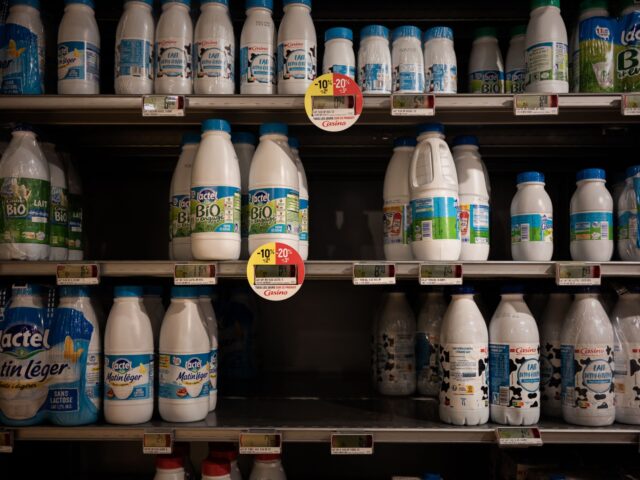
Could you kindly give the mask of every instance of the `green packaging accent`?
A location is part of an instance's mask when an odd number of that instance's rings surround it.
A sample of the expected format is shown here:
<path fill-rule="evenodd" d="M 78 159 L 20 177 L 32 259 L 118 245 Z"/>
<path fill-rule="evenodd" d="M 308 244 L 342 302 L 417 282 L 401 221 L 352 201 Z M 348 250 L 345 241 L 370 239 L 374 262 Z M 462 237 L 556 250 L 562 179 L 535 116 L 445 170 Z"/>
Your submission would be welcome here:
<path fill-rule="evenodd" d="M 190 203 L 190 195 L 175 195 L 172 197 L 171 210 L 171 215 L 170 219 L 171 225 L 171 238 L 183 238 L 191 236 L 191 219 L 190 214 L 191 210 Z"/>
<path fill-rule="evenodd" d="M 527 75 L 526 84 L 527 86 L 535 82 L 542 81 L 569 81 L 568 66 L 568 48 L 567 44 L 555 42 L 543 42 L 528 47 L 525 54 L 527 69 Z"/>
<path fill-rule="evenodd" d="M 15 177 L 7 177 L 2 179 L 2 185 L 0 189 L 1 205 L 2 205 L 1 228 L 2 235 L 0 239 L 0 243 L 20 243 L 49 245 L 49 218 L 50 182 L 45 180 Z"/>
<path fill-rule="evenodd" d="M 222 186 L 205 186 L 201 187 L 192 187 L 191 192 L 190 210 L 191 212 L 191 233 L 235 233 L 240 234 L 241 200 L 240 189 L 236 187 Z"/>
<path fill-rule="evenodd" d="M 626 15 L 619 20 L 615 41 L 615 92 L 635 92 L 640 91 L 640 11 L 635 11 Z"/>
<path fill-rule="evenodd" d="M 68 193 L 67 189 L 55 186 L 51 186 L 50 207 L 50 246 L 58 248 L 68 248 Z"/>
<path fill-rule="evenodd" d="M 299 193 L 295 190 L 284 188 L 263 188 L 249 191 L 249 204 L 250 208 L 249 221 L 249 235 L 262 234 L 284 234 L 299 235 Z"/>
<path fill-rule="evenodd" d="M 579 68 L 579 85 L 580 92 L 591 93 L 609 93 L 615 91 L 614 80 L 615 69 L 614 52 L 614 40 L 617 24 L 616 19 L 603 17 L 594 17 L 583 21 L 580 25 L 579 44 L 579 66 L 574 64 L 574 68 Z"/>
<path fill-rule="evenodd" d="M 82 196 L 75 194 L 69 194 L 69 198 L 68 217 L 69 221 L 68 226 L 68 248 L 71 250 L 83 251 L 83 219 Z"/>

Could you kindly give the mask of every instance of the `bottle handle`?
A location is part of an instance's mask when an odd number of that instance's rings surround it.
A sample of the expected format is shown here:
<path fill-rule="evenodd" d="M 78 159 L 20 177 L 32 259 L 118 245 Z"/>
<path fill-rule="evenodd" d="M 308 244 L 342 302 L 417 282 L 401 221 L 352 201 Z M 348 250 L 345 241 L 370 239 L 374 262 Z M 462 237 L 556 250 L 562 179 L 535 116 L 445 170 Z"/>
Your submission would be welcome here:
<path fill-rule="evenodd" d="M 410 175 L 409 177 L 410 187 L 417 188 L 423 185 L 416 182 L 416 177 L 417 164 L 421 155 L 428 149 L 432 152 L 429 158 L 431 170 L 431 181 L 430 183 L 434 181 L 436 177 L 434 157 L 434 152 L 433 139 L 429 138 L 421 141 L 415 149 L 410 167 Z"/>

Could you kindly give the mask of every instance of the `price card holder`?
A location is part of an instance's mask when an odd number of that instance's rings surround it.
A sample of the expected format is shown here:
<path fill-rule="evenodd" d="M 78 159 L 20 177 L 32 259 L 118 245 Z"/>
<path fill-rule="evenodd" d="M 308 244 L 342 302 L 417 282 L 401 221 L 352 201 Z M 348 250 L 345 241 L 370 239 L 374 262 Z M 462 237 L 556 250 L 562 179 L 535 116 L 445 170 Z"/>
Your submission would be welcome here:
<path fill-rule="evenodd" d="M 186 103 L 185 96 L 181 95 L 146 95 L 142 97 L 142 117 L 184 117 L 186 113 Z"/>
<path fill-rule="evenodd" d="M 172 454 L 174 439 L 174 434 L 173 430 L 150 430 L 143 433 L 143 454 Z"/>
<path fill-rule="evenodd" d="M 496 428 L 496 436 L 499 448 L 514 448 L 541 447 L 543 444 L 541 434 L 538 428 L 534 427 L 526 427 L 522 428 Z"/>
<path fill-rule="evenodd" d="M 14 445 L 14 433 L 12 430 L 0 429 L 0 453 L 12 453 Z"/>
<path fill-rule="evenodd" d="M 316 78 L 306 91 L 305 98 L 305 111 L 310 121 L 320 129 L 331 132 L 338 132 L 346 130 L 355 124 L 361 115 L 363 107 L 363 98 L 361 90 L 354 80 L 347 76 L 335 73 L 329 73 Z"/>
<path fill-rule="evenodd" d="M 289 265 L 255 265 L 254 269 L 255 275 L 255 285 L 273 285 L 277 286 L 288 285 L 297 285 L 297 269 L 295 264 L 291 264 Z"/>
<path fill-rule="evenodd" d="M 514 96 L 514 115 L 519 116 L 557 115 L 559 112 L 559 98 L 557 94 L 523 94 Z"/>
<path fill-rule="evenodd" d="M 462 264 L 421 264 L 419 274 L 419 283 L 424 286 L 433 285 L 463 285 L 463 268 Z"/>
<path fill-rule="evenodd" d="M 621 114 L 624 116 L 640 116 L 640 93 L 633 93 L 631 94 L 622 94 L 621 101 Z"/>
<path fill-rule="evenodd" d="M 252 455 L 263 454 L 280 454 L 282 450 L 282 434 L 275 431 L 249 431 L 240 433 L 239 440 L 239 453 Z"/>
<path fill-rule="evenodd" d="M 394 94 L 391 98 L 391 116 L 435 116 L 435 95 L 431 94 Z"/>
<path fill-rule="evenodd" d="M 216 264 L 176 264 L 174 271 L 174 284 L 186 286 L 193 285 L 217 285 L 216 271 L 217 272 Z"/>
<path fill-rule="evenodd" d="M 298 252 L 286 244 L 276 242 L 262 245 L 254 251 L 247 264 L 247 280 L 254 292 L 264 299 L 272 301 L 282 301 L 292 297 L 300 290 L 304 282 L 305 274 L 305 265 Z"/>
<path fill-rule="evenodd" d="M 58 286 L 89 285 L 98 285 L 100 282 L 100 269 L 98 264 L 58 264 L 56 271 L 56 283 Z"/>
<path fill-rule="evenodd" d="M 353 285 L 396 285 L 396 268 L 395 264 L 354 263 L 353 268 Z"/>
<path fill-rule="evenodd" d="M 577 262 L 570 263 L 556 263 L 556 284 L 559 286 L 597 286 L 601 285 L 601 266 L 597 264 L 588 264 Z"/>
<path fill-rule="evenodd" d="M 373 434 L 333 433 L 331 436 L 331 455 L 373 455 L 374 443 Z"/>

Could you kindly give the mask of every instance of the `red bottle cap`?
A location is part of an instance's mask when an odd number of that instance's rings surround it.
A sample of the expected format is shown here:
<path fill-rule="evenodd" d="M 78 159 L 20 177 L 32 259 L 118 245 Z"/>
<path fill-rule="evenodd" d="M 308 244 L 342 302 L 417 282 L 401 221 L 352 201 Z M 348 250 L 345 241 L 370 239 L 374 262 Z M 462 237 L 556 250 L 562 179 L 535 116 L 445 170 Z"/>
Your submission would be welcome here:
<path fill-rule="evenodd" d="M 231 471 L 230 463 L 228 461 L 215 459 L 205 459 L 202 463 L 202 475 L 212 477 L 220 476 L 229 475 Z"/>
<path fill-rule="evenodd" d="M 183 458 L 181 456 L 173 455 L 157 455 L 156 458 L 156 469 L 170 470 L 184 468 Z"/>

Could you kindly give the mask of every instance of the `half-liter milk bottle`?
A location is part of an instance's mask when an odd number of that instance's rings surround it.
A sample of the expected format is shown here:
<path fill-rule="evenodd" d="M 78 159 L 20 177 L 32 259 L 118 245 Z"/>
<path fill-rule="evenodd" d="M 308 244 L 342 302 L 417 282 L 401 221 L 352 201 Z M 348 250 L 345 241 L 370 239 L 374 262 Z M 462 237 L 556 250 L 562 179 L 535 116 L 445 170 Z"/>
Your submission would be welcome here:
<path fill-rule="evenodd" d="M 107 321 L 104 344 L 105 363 L 104 376 L 104 412 L 106 422 L 116 424 L 135 424 L 148 422 L 152 418 L 154 401 L 154 353 L 153 334 L 150 321 L 142 300 L 143 291 L 142 287 L 126 286 L 117 286 L 115 290 L 114 302 Z"/>
<path fill-rule="evenodd" d="M 50 251 L 49 260 L 56 261 L 63 261 L 68 259 L 68 187 L 66 175 L 63 163 L 53 144 L 49 143 L 43 143 L 42 148 L 43 152 L 49 163 L 50 179 L 51 183 L 50 200 L 49 204 L 50 210 L 49 218 L 50 230 L 49 236 L 50 240 Z"/>
<path fill-rule="evenodd" d="M 58 32 L 58 94 L 100 94 L 100 34 L 95 17 L 93 0 L 65 0 L 65 8 Z"/>
<path fill-rule="evenodd" d="M 126 0 L 123 13 L 118 24 L 116 32 L 115 55 L 115 94 L 148 94 L 153 93 L 154 63 L 154 55 L 153 48 L 155 40 L 155 25 L 153 15 L 153 0 Z"/>
<path fill-rule="evenodd" d="M 263 454 L 259 455 L 256 455 L 249 480 L 286 480 L 286 475 L 282 465 L 280 455 L 278 454 Z"/>
<path fill-rule="evenodd" d="M 351 29 L 340 27 L 335 27 L 328 29 L 325 33 L 325 45 L 323 61 L 323 74 L 332 73 L 342 74 L 356 81 L 356 66 L 355 55 L 353 47 L 353 33 Z"/>
<path fill-rule="evenodd" d="M 68 241 L 68 260 L 82 260 L 84 256 L 83 221 L 82 185 L 80 177 L 71 161 L 66 161 L 69 197 L 68 218 L 69 222 Z"/>
<path fill-rule="evenodd" d="M 462 286 L 455 289 L 444 317 L 440 334 L 440 362 L 443 378 L 439 396 L 439 416 L 443 422 L 456 425 L 481 425 L 489 420 L 489 395 L 488 374 L 489 362 L 488 343 L 489 337 L 485 321 L 473 298 L 474 288 L 469 286 Z"/>
<path fill-rule="evenodd" d="M 288 126 L 280 123 L 267 123 L 260 126 L 260 142 L 252 160 L 249 179 L 249 255 L 262 245 L 271 242 L 282 242 L 297 250 L 299 246 L 299 179 L 293 156 L 288 144 Z"/>
<path fill-rule="evenodd" d="M 442 323 L 447 307 L 442 291 L 430 291 L 425 295 L 418 317 L 416 333 L 416 361 L 417 389 L 419 394 L 438 398 L 442 380 L 442 374 L 440 366 L 440 332 Z"/>
<path fill-rule="evenodd" d="M 580 14 L 574 27 L 571 34 L 569 47 L 570 47 L 569 55 L 570 88 L 573 93 L 580 92 L 580 24 L 585 20 L 595 17 L 608 17 L 609 15 L 607 8 L 608 0 L 583 0 L 580 4 Z"/>
<path fill-rule="evenodd" d="M 499 94 L 504 93 L 504 65 L 497 38 L 497 32 L 495 28 L 491 27 L 483 27 L 476 30 L 474 34 L 474 39 L 470 56 L 469 69 L 469 83 L 470 93 L 479 94 Z"/>
<path fill-rule="evenodd" d="M 640 164 L 626 169 L 626 176 L 625 185 L 617 203 L 618 233 L 617 247 L 620 258 L 626 261 L 640 261 L 640 243 L 638 243 L 639 230 L 638 227 L 638 205 L 634 183 L 634 177 L 640 177 Z"/>
<path fill-rule="evenodd" d="M 525 54 L 526 32 L 526 25 L 520 25 L 512 28 L 510 42 L 506 60 L 505 72 L 506 74 L 505 93 L 510 94 L 515 94 L 524 93 L 526 76 Z"/>
<path fill-rule="evenodd" d="M 294 157 L 299 179 L 299 253 L 303 261 L 308 260 L 309 248 L 309 194 L 306 173 L 299 154 L 299 142 L 297 138 L 290 137 L 288 141 L 291 151 Z"/>
<path fill-rule="evenodd" d="M 424 35 L 424 52 L 423 50 L 425 71 L 426 91 L 433 93 L 446 93 L 453 94 L 457 93 L 457 81 L 458 77 L 457 62 L 453 39 L 453 31 L 449 27 L 441 26 L 437 26 L 427 30 Z"/>
<path fill-rule="evenodd" d="M 252 133 L 244 132 L 232 132 L 232 142 L 238 158 L 241 178 L 241 251 L 240 258 L 245 259 L 249 257 L 248 247 L 249 217 L 250 213 L 249 204 L 248 188 L 251 163 L 255 152 L 256 138 Z"/>
<path fill-rule="evenodd" d="M 370 25 L 363 28 L 360 33 L 360 46 L 358 52 L 357 69 L 358 67 L 357 78 L 358 84 L 363 93 L 387 95 L 392 93 L 392 65 L 391 52 L 389 46 L 389 30 L 385 27 L 381 25 Z"/>
<path fill-rule="evenodd" d="M 271 94 L 276 93 L 276 29 L 272 18 L 273 0 L 246 0 L 246 19 L 240 36 L 240 94 Z"/>
<path fill-rule="evenodd" d="M 202 138 L 192 167 L 191 186 L 191 234 L 192 252 L 195 259 L 202 260 L 237 260 L 240 255 L 240 202 L 240 171 L 237 157 L 230 138 L 231 129 L 229 123 L 224 120 L 213 119 L 204 121 L 202 127 Z"/>
<path fill-rule="evenodd" d="M 192 49 L 193 35 L 193 25 L 190 15 L 191 0 L 162 0 L 162 12 L 156 28 L 154 53 L 155 57 L 155 79 L 154 83 L 155 93 L 162 94 L 191 94 L 193 90 L 193 53 Z"/>
<path fill-rule="evenodd" d="M 412 247 L 414 258 L 423 261 L 454 261 L 460 258 L 461 244 L 458 214 L 458 181 L 455 164 L 448 146 L 444 139 L 444 127 L 439 123 L 422 124 L 418 129 L 418 144 L 414 152 L 409 171 L 409 177 L 411 197 Z"/>
<path fill-rule="evenodd" d="M 392 36 L 392 76 L 393 92 L 406 93 L 423 93 L 425 89 L 424 58 L 421 43 L 422 32 L 418 27 L 412 26 L 404 26 L 394 29 Z"/>
<path fill-rule="evenodd" d="M 205 321 L 210 340 L 211 350 L 209 371 L 210 375 L 209 402 L 209 411 L 215 410 L 217 403 L 217 383 L 218 361 L 218 331 L 216 315 L 212 303 L 213 287 L 199 287 L 198 292 L 198 303 Z"/>
<path fill-rule="evenodd" d="M 317 75 L 317 40 L 315 28 L 311 16 L 311 0 L 284 0 L 284 16 L 278 30 L 277 42 L 278 46 L 278 94 L 304 94 Z"/>
<path fill-rule="evenodd" d="M 614 390 L 614 337 L 612 325 L 598 297 L 599 289 L 593 288 L 582 288 L 576 295 L 563 326 L 561 337 L 562 369 L 562 411 L 564 420 L 571 424 L 589 426 L 604 426 L 612 424 L 615 419 Z"/>

